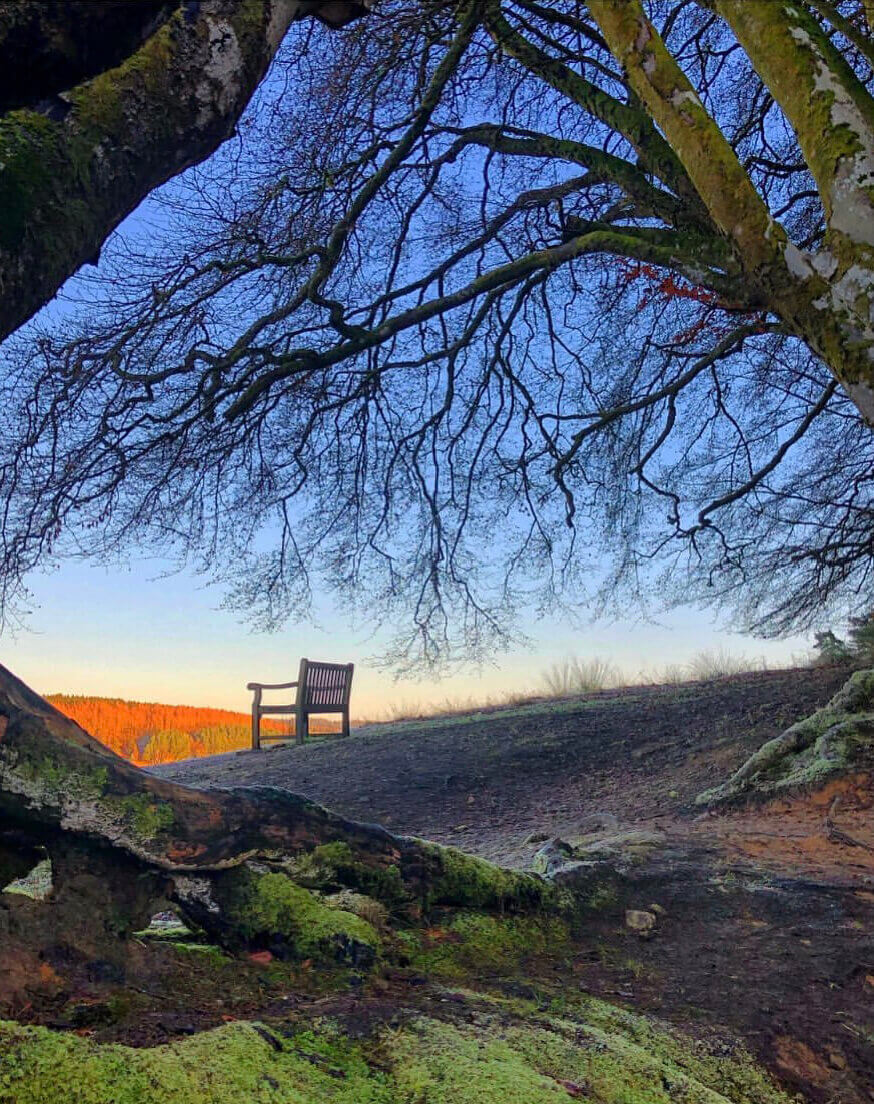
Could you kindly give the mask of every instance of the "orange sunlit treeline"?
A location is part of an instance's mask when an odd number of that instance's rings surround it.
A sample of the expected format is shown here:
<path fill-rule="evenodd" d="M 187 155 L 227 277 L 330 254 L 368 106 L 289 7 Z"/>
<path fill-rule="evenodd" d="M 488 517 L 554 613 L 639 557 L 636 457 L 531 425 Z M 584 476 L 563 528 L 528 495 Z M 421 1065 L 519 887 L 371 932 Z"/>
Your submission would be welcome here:
<path fill-rule="evenodd" d="M 116 753 L 138 765 L 151 765 L 185 758 L 216 754 L 250 746 L 251 731 L 249 714 L 220 709 L 138 702 L 89 696 L 54 694 L 46 696 L 49 702 Z M 283 736 L 293 732 L 294 718 L 262 718 L 262 733 L 266 736 Z M 310 723 L 312 732 L 338 731 L 338 725 L 312 718 Z"/>

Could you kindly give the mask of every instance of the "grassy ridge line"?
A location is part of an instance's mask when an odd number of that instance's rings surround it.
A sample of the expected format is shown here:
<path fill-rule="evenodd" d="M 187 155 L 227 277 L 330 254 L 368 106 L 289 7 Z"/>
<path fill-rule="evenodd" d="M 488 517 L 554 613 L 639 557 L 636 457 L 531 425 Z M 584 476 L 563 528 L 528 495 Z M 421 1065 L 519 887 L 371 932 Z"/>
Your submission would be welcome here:
<path fill-rule="evenodd" d="M 758 666 L 742 671 L 704 675 L 660 682 L 643 680 L 596 688 L 581 688 L 559 693 L 544 692 L 514 693 L 482 700 L 451 701 L 418 710 L 411 706 L 396 709 L 387 717 L 371 718 L 354 722 L 356 727 L 376 728 L 383 726 L 405 730 L 442 723 L 461 724 L 478 722 L 493 714 L 505 719 L 548 713 L 561 714 L 595 706 L 626 705 L 640 698 L 660 693 L 673 693 L 679 696 L 694 695 L 703 683 L 721 681 L 729 682 L 754 676 L 766 679 L 777 678 L 808 669 L 810 665 L 793 665 L 768 669 Z"/>
<path fill-rule="evenodd" d="M 582 659 L 572 655 L 554 663 L 541 673 L 540 687 L 517 689 L 484 698 L 450 698 L 424 705 L 417 702 L 402 701 L 390 704 L 382 714 L 358 719 L 357 726 L 429 719 L 476 712 L 488 712 L 564 699 L 647 688 L 681 687 L 690 684 L 754 674 L 768 674 L 818 665 L 821 661 L 813 655 L 794 656 L 785 664 L 768 663 L 765 657 L 751 658 L 745 655 L 735 655 L 720 649 L 699 651 L 686 663 L 671 663 L 655 669 L 644 669 L 630 676 L 611 661 L 597 657 Z M 845 659 L 836 665 L 847 665 Z"/>

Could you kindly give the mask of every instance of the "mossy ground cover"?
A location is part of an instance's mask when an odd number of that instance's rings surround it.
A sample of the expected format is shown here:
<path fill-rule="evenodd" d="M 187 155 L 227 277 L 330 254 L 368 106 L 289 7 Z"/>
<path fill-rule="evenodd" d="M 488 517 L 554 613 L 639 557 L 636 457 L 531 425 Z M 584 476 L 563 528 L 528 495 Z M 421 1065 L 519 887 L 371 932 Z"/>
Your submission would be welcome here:
<path fill-rule="evenodd" d="M 398 938 L 411 969 L 433 978 L 453 981 L 494 976 L 518 976 L 538 960 L 548 957 L 555 963 L 561 963 L 573 951 L 567 922 L 557 916 L 520 916 L 500 918 L 463 910 L 445 924 L 399 933 Z"/>
<path fill-rule="evenodd" d="M 369 948 L 374 955 L 380 940 L 372 924 L 351 912 L 330 906 L 317 894 L 297 884 L 282 872 L 253 873 L 248 871 L 237 875 L 229 897 L 227 912 L 236 930 L 253 943 L 284 938 L 290 951 L 300 957 L 354 957 L 354 948 Z"/>
<path fill-rule="evenodd" d="M 273 1104 L 548 1104 L 578 1098 L 599 1104 L 788 1104 L 789 1099 L 741 1050 L 726 1057 L 647 1020 L 592 1000 L 558 1016 L 538 1012 L 520 1002 L 459 991 L 451 993 L 455 1019 L 414 1013 L 373 1025 L 366 1034 L 352 1032 L 340 1021 L 233 1023 L 168 1045 L 144 1049 L 98 1043 L 78 1035 L 0 1022 L 0 1104 L 55 1104 L 60 1092 L 71 1093 L 78 1104 L 223 1104 L 227 1101 Z"/>
<path fill-rule="evenodd" d="M 0 1104 L 55 1104 L 61 1093 L 81 1104 L 216 1104 L 231 1101 L 271 1104 L 545 1104 L 579 1097 L 595 1104 L 783 1104 L 787 1100 L 746 1057 L 718 1058 L 643 1018 L 580 996 L 572 966 L 581 938 L 579 912 L 551 899 L 513 909 L 438 906 L 418 921 L 381 912 L 373 924 L 350 909 L 374 900 L 342 892 L 337 900 L 295 883 L 287 874 L 251 866 L 233 882 L 235 925 L 255 942 L 266 933 L 285 932 L 295 953 L 286 961 L 241 950 L 237 959 L 205 943 L 144 938 L 136 940 L 158 1004 L 122 988 L 94 1003 L 85 1000 L 67 1031 L 0 1021 Z M 454 871 L 464 885 L 483 886 L 483 899 L 495 903 L 495 868 L 471 860 Z M 166 1044 L 131 1047 L 126 1041 L 156 1042 L 137 1026 L 156 1017 L 179 1030 Z M 336 950 L 351 941 L 372 947 L 373 957 L 364 967 L 337 959 Z"/>

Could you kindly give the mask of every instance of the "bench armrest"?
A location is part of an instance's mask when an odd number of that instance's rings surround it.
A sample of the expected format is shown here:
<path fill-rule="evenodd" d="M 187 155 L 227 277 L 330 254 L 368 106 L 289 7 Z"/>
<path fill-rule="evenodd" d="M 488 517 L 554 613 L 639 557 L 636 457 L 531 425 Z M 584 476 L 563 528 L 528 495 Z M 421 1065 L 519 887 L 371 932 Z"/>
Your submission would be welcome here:
<path fill-rule="evenodd" d="M 247 690 L 268 689 L 282 689 L 294 687 L 298 685 L 298 680 L 282 684 L 263 684 L 252 682 L 247 684 Z"/>

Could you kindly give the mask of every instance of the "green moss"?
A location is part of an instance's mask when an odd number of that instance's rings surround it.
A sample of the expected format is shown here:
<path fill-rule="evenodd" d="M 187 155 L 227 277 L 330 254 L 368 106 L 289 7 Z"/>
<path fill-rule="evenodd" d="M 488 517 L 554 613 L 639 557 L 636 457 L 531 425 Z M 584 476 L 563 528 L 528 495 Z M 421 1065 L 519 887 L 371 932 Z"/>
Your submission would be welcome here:
<path fill-rule="evenodd" d="M 167 74 L 171 69 L 173 39 L 182 15 L 177 13 L 144 42 L 142 46 L 119 66 L 98 75 L 69 93 L 69 98 L 83 132 L 99 138 L 114 133 L 124 125 L 124 103 L 132 87 L 140 88 L 150 101 L 155 100 L 172 109 L 172 103 L 166 95 Z M 173 110 L 167 110 L 164 115 L 168 129 L 172 126 Z"/>
<path fill-rule="evenodd" d="M 676 1037 L 640 1018 L 612 1011 L 610 1016 L 593 1007 L 586 1018 L 564 1019 L 533 1017 L 533 1022 L 508 1021 L 505 1003 L 494 1001 L 490 1010 L 475 1017 L 475 1025 L 461 1028 L 422 1018 L 392 1037 L 388 1045 L 401 1100 L 425 1101 L 429 1104 L 543 1104 L 569 1100 L 569 1088 L 592 1104 L 787 1104 L 789 1100 L 742 1051 L 728 1059 L 712 1056 L 687 1038 Z"/>
<path fill-rule="evenodd" d="M 814 15 L 802 4 L 786 5 L 782 19 L 774 20 L 771 0 L 747 0 L 744 4 L 719 5 L 754 65 L 793 125 L 824 203 L 827 223 L 831 222 L 833 204 L 837 198 L 833 185 L 836 171 L 843 160 L 864 152 L 863 138 L 844 120 L 847 111 L 834 112 L 835 88 L 849 96 L 859 114 L 869 128 L 874 126 L 874 104 L 843 55 L 828 38 Z"/>
<path fill-rule="evenodd" d="M 591 909 L 599 911 L 608 911 L 617 908 L 619 904 L 619 896 L 616 886 L 611 884 L 605 884 L 595 888 L 586 901 L 587 906 Z"/>
<path fill-rule="evenodd" d="M 367 965 L 374 960 L 380 941 L 372 924 L 350 912 L 328 906 L 318 895 L 296 884 L 283 873 L 262 873 L 250 870 L 232 872 L 221 891 L 226 897 L 227 915 L 234 928 L 248 941 L 257 944 L 282 939 L 289 951 L 301 958 L 316 958 Z"/>
<path fill-rule="evenodd" d="M 325 897 L 323 902 L 329 907 L 352 913 L 367 921 L 378 930 L 385 928 L 388 922 L 388 911 L 382 903 L 369 896 L 351 890 L 345 889 Z"/>
<path fill-rule="evenodd" d="M 456 849 L 419 840 L 428 870 L 426 880 L 428 888 L 425 906 L 452 905 L 467 908 L 502 909 L 507 908 L 528 909 L 557 904 L 559 896 L 553 888 L 535 876 L 505 869 Z M 310 888 L 327 889 L 350 888 L 378 900 L 393 911 L 414 903 L 398 866 L 376 866 L 364 861 L 346 842 L 338 841 L 322 845 L 295 861 L 290 871 L 294 880 Z"/>
<path fill-rule="evenodd" d="M 219 1104 L 231 1100 L 268 1104 L 563 1104 L 574 1094 L 594 1104 L 789 1104 L 789 1100 L 741 1049 L 729 1056 L 712 1054 L 704 1044 L 595 1000 L 568 1001 L 561 1016 L 540 1014 L 529 1004 L 459 991 L 451 1007 L 466 1005 L 463 1026 L 419 1015 L 398 1026 L 377 1028 L 372 1037 L 354 1041 L 346 1030 L 317 1021 L 305 1031 L 237 1022 L 164 1047 L 133 1049 L 63 1033 L 0 1022 L 0 1103 L 53 1104 L 61 1094 L 74 1094 L 77 1104 Z"/>
<path fill-rule="evenodd" d="M 556 958 L 569 955 L 571 948 L 568 926 L 564 921 L 553 917 L 516 916 L 512 917 L 493 917 L 471 912 L 462 912 L 455 916 L 447 927 L 402 933 L 401 938 L 413 969 L 432 977 L 458 981 L 517 973 L 524 964 L 534 958 L 548 954 Z"/>
<path fill-rule="evenodd" d="M 423 844 L 437 867 L 429 891 L 427 904 L 447 904 L 470 908 L 499 908 L 510 907 L 533 908 L 557 902 L 558 897 L 555 890 L 537 877 L 498 867 L 484 860 L 450 847 L 444 847 L 433 844 Z"/>
<path fill-rule="evenodd" d="M 134 835 L 145 840 L 151 839 L 172 828 L 174 821 L 173 809 L 169 804 L 158 800 L 146 793 L 142 793 L 123 798 L 108 798 L 105 803 L 113 812 L 120 814 Z"/>
<path fill-rule="evenodd" d="M 541 1073 L 585 1085 L 591 1098 L 604 1104 L 713 1104 L 723 1101 L 748 1101 L 775 1102 L 788 1100 L 743 1052 L 731 1063 L 712 1057 L 702 1048 L 698 1055 L 691 1039 L 680 1040 L 663 1030 L 656 1030 L 648 1021 L 603 1005 L 605 1013 L 599 1016 L 596 1009 L 591 1009 L 584 1023 L 576 1020 L 551 1020 L 548 1031 L 519 1028 L 507 1033 L 507 1041 Z"/>
<path fill-rule="evenodd" d="M 38 863 L 27 875 L 10 883 L 2 889 L 4 893 L 23 896 L 39 901 L 45 901 L 51 893 L 53 884 L 52 875 L 52 866 L 49 858 L 45 858 Z"/>
<path fill-rule="evenodd" d="M 310 888 L 325 890 L 343 888 L 357 891 L 382 903 L 390 910 L 406 906 L 411 900 L 398 866 L 393 865 L 385 867 L 369 864 L 344 841 L 335 841 L 317 847 L 312 851 L 298 858 L 290 868 L 294 880 Z"/>
<path fill-rule="evenodd" d="M 51 179 L 50 159 L 45 156 L 46 148 L 52 149 L 57 139 L 57 125 L 38 112 L 27 110 L 6 113 L 0 123 L 0 220 L 0 246 L 10 251 L 16 248 L 24 236 L 32 206 Z"/>
<path fill-rule="evenodd" d="M 18 762 L 15 768 L 17 774 L 39 792 L 40 798 L 48 804 L 61 804 L 65 797 L 83 800 L 94 800 L 100 798 L 105 791 L 108 781 L 108 772 L 106 767 L 98 767 L 91 769 L 76 769 L 49 757 L 45 756 L 36 760 L 23 759 Z"/>
<path fill-rule="evenodd" d="M 179 952 L 184 955 L 189 954 L 194 955 L 207 961 L 213 965 L 222 966 L 234 961 L 218 947 L 210 944 L 174 941 L 168 941 L 169 945 Z"/>
<path fill-rule="evenodd" d="M 149 939 L 157 941 L 166 940 L 177 942 L 192 936 L 192 930 L 180 921 L 178 923 L 155 926 L 151 925 L 147 928 L 132 933 L 136 938 Z"/>
<path fill-rule="evenodd" d="M 350 845 L 343 841 L 335 841 L 315 847 L 311 855 L 312 860 L 318 865 L 333 868 L 339 868 L 349 865 L 354 862 L 354 854 Z"/>
<path fill-rule="evenodd" d="M 386 1074 L 368 1067 L 357 1044 L 332 1036 L 300 1035 L 290 1043 L 250 1024 L 231 1024 L 170 1045 L 147 1049 L 134 1049 L 116 1045 L 99 1045 L 79 1036 L 0 1022 L 0 1103 L 9 1104 L 53 1104 L 66 1095 L 80 1104 L 223 1104 L 232 1100 L 257 1104 L 395 1104 Z"/>
<path fill-rule="evenodd" d="M 697 805 L 726 803 L 752 797 L 767 798 L 782 793 L 819 787 L 832 777 L 855 770 L 874 769 L 874 670 L 857 671 L 823 708 L 792 726 L 779 736 L 767 742 L 724 784 L 704 792 L 696 798 Z"/>

